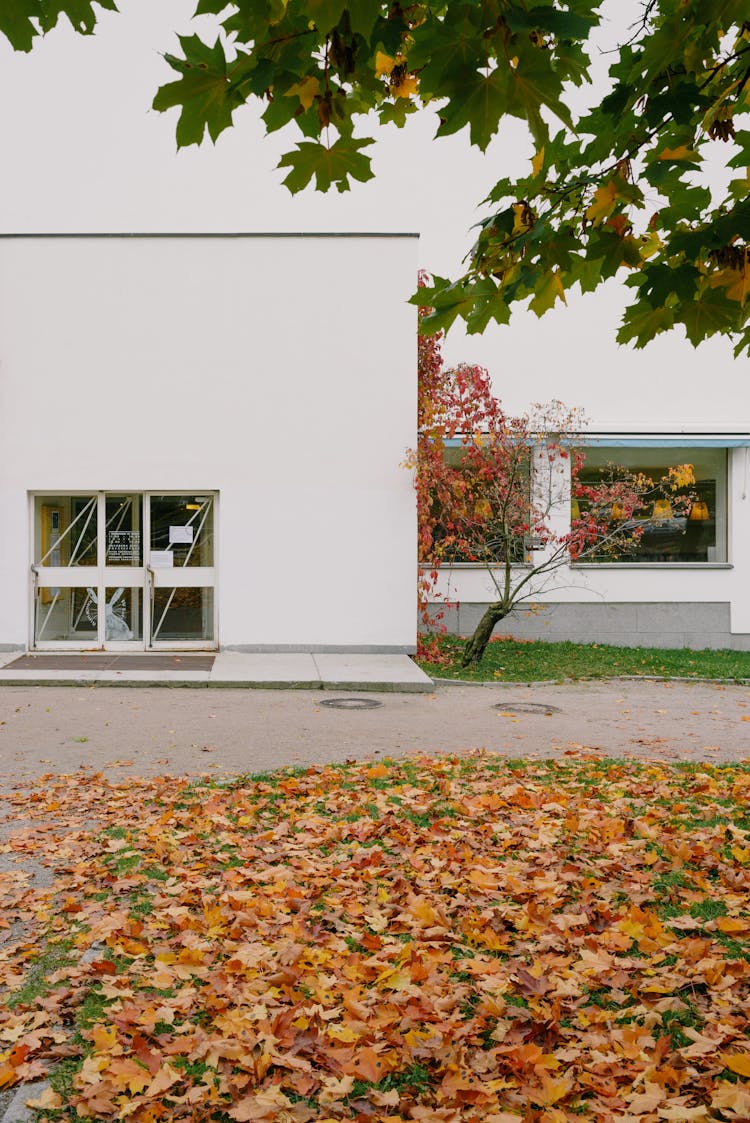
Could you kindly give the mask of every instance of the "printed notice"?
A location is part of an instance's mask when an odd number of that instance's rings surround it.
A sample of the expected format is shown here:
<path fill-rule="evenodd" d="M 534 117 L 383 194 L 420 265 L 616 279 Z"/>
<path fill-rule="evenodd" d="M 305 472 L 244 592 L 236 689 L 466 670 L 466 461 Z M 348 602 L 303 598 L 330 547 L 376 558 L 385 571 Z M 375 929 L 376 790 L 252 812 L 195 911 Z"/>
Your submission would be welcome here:
<path fill-rule="evenodd" d="M 170 545 L 177 544 L 189 544 L 193 542 L 194 532 L 194 527 L 190 525 L 182 526 L 169 526 L 169 541 Z"/>
<path fill-rule="evenodd" d="M 140 531 L 128 530 L 109 530 L 107 542 L 107 561 L 115 564 L 132 563 L 140 564 L 141 548 L 141 538 Z"/>
<path fill-rule="evenodd" d="M 172 551 L 168 550 L 151 550 L 150 563 L 152 568 L 173 568 L 174 562 Z"/>

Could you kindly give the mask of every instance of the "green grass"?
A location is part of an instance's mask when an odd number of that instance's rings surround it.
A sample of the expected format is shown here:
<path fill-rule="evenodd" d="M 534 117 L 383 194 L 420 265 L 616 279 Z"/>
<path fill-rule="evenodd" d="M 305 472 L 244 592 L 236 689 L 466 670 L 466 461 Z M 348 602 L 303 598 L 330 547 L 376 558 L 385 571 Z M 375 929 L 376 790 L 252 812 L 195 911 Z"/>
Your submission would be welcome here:
<path fill-rule="evenodd" d="M 490 641 L 480 665 L 466 668 L 459 664 L 466 640 L 453 636 L 445 636 L 440 638 L 440 649 L 451 659 L 448 664 L 418 663 L 432 677 L 478 681 L 520 682 L 550 680 L 604 678 L 614 676 L 650 676 L 710 678 L 733 680 L 750 679 L 750 652 L 705 649 L 698 651 L 686 649 L 633 648 L 565 642 L 553 643 L 538 641 L 527 642 L 504 638 Z"/>

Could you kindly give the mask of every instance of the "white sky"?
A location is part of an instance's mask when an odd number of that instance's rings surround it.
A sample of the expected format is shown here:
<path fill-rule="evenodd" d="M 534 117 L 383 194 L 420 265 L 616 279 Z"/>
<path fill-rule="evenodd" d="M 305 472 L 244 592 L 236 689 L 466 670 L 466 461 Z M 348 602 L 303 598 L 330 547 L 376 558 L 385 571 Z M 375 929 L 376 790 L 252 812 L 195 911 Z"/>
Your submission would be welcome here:
<path fill-rule="evenodd" d="M 174 134 L 177 110 L 156 114 L 149 107 L 157 87 L 174 76 L 159 54 L 176 48 L 175 32 L 190 33 L 194 0 L 121 0 L 119 15 L 104 13 L 96 37 L 78 37 L 62 24 L 28 55 L 16 54 L 0 41 L 0 132 L 4 164 L 0 184 L 0 230 L 5 232 L 254 231 L 420 231 L 420 264 L 442 275 L 455 274 L 472 240 L 469 231 L 477 216 L 476 205 L 500 176 L 524 171 L 532 147 L 521 124 L 512 122 L 484 156 L 469 147 L 467 133 L 434 141 L 435 120 L 427 113 L 416 114 L 403 131 L 389 127 L 371 150 L 377 178 L 346 193 L 289 195 L 275 164 L 295 138 L 294 130 L 265 139 L 256 106 L 236 111 L 235 124 L 216 143 L 176 152 Z M 750 372 L 747 361 L 735 362 L 727 341 L 710 341 L 695 352 L 679 332 L 638 352 L 615 345 L 614 336 L 625 289 L 613 282 L 605 290 L 570 302 L 541 319 L 519 311 L 509 327 L 490 327 L 483 336 L 466 337 L 460 327 L 453 328 L 442 349 L 448 361 L 478 361 L 492 370 L 498 392 L 510 409 L 522 409 L 528 402 L 556 397 L 584 407 L 595 423 L 747 426 L 750 422 Z M 621 0 L 609 9 L 636 18 L 638 0 Z M 296 294 L 290 289 L 290 315 L 294 299 L 318 299 L 318 293 Z"/>

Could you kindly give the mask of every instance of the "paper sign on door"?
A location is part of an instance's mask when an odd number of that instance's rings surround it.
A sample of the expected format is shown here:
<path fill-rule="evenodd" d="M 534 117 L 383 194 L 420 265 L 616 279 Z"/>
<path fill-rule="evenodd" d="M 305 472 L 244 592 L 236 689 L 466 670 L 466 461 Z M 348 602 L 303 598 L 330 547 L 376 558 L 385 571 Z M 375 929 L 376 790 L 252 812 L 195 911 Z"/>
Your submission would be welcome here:
<path fill-rule="evenodd" d="M 169 541 L 170 545 L 175 544 L 188 544 L 193 542 L 194 532 L 194 527 L 190 525 L 185 525 L 181 526 L 169 526 Z"/>
<path fill-rule="evenodd" d="M 173 553 L 169 550 L 151 550 L 150 563 L 152 568 L 172 568 L 174 564 Z"/>

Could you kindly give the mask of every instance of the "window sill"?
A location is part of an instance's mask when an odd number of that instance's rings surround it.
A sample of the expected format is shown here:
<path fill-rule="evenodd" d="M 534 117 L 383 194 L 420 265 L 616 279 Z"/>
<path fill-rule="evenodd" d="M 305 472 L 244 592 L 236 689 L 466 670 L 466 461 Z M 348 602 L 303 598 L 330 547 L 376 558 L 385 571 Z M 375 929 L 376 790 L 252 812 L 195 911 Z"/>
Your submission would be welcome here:
<path fill-rule="evenodd" d="M 445 563 L 437 567 L 441 571 L 466 570 L 479 570 L 504 571 L 505 567 L 504 563 L 499 563 L 495 565 L 486 565 L 480 562 L 466 562 L 458 563 Z M 511 568 L 515 570 L 530 570 L 534 568 L 530 563 L 520 562 L 518 563 L 512 563 Z M 420 569 L 428 571 L 433 567 L 421 564 Z"/>
<path fill-rule="evenodd" d="M 608 570 L 612 569 L 638 571 L 651 569 L 656 570 L 694 570 L 698 571 L 711 570 L 729 570 L 734 568 L 733 563 L 723 562 L 622 562 L 601 563 L 589 562 L 579 563 L 575 562 L 570 564 L 572 569 L 601 570 Z"/>

